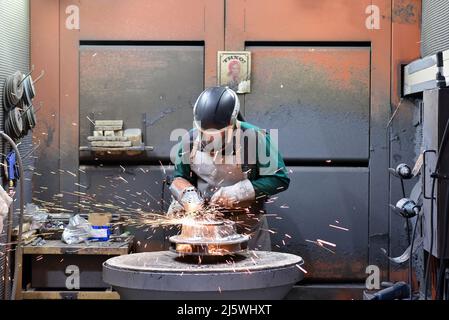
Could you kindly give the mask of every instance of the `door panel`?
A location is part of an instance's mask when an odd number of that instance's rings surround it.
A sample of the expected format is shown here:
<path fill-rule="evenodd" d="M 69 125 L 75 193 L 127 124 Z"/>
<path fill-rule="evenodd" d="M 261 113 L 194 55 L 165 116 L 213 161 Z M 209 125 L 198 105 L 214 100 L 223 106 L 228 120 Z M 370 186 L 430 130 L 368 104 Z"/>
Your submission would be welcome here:
<path fill-rule="evenodd" d="M 130 219 L 130 223 L 125 225 L 125 229 L 131 231 L 135 239 L 135 248 L 137 252 L 146 251 L 156 251 L 168 248 L 168 242 L 166 238 L 177 231 L 176 227 L 153 227 L 145 222 L 144 215 L 151 212 L 160 213 L 168 208 L 171 199 L 168 187 L 162 183 L 166 176 L 172 174 L 172 167 L 150 166 L 92 166 L 80 166 L 81 171 L 79 176 L 82 192 L 79 204 L 85 206 L 83 212 L 109 212 L 118 213 Z M 162 194 L 164 194 L 164 210 L 162 210 L 161 204 Z M 89 195 L 87 199 L 82 194 Z"/>
<path fill-rule="evenodd" d="M 137 46 L 81 45 L 80 50 L 80 145 L 88 145 L 87 136 L 92 135 L 92 125 L 88 118 L 111 120 L 123 120 L 126 128 L 142 128 L 142 114 L 147 114 L 146 133 L 146 145 L 155 147 L 153 151 L 148 152 L 149 159 L 155 159 L 168 158 L 173 143 L 169 141 L 171 130 L 178 128 L 190 129 L 192 125 L 192 107 L 198 95 L 203 90 L 203 64 L 204 50 L 202 46 Z"/>
<path fill-rule="evenodd" d="M 340 280 L 360 280 L 366 277 L 365 270 L 368 259 L 368 190 L 369 173 L 367 168 L 359 168 L 289 167 L 291 182 L 289 189 L 279 195 L 275 201 L 267 205 L 267 213 L 277 215 L 269 218 L 269 228 L 277 233 L 271 235 L 273 251 L 289 252 L 301 256 L 305 261 L 304 268 L 308 271 L 307 278 L 331 281 Z M 333 243 L 335 247 L 325 244 L 321 246 L 317 243 L 318 239 Z"/>
<path fill-rule="evenodd" d="M 246 48 L 252 52 L 252 93 L 245 95 L 245 119 L 263 128 L 272 128 L 279 129 L 279 144 L 286 160 L 367 160 L 369 153 L 369 102 L 370 52 L 369 48 L 335 47 L 264 47 L 252 46 Z"/>

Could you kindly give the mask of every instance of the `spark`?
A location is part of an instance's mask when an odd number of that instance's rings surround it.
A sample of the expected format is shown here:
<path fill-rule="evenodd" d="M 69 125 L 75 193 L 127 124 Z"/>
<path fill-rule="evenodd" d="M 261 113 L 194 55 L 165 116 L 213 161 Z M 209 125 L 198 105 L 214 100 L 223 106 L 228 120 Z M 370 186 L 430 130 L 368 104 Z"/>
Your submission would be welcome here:
<path fill-rule="evenodd" d="M 336 247 L 336 244 L 326 241 L 319 239 L 317 239 L 317 242 L 320 243 L 328 245 L 334 247 Z"/>
<path fill-rule="evenodd" d="M 68 170 L 65 171 L 75 177 L 78 176 L 76 174 Z"/>
<path fill-rule="evenodd" d="M 164 174 L 166 174 L 166 171 L 161 161 L 159 160 L 160 165 Z"/>
<path fill-rule="evenodd" d="M 120 175 L 117 179 L 124 181 L 127 185 L 128 183 L 128 181 L 124 178 L 121 176 Z"/>
<path fill-rule="evenodd" d="M 349 229 L 347 228 L 342 227 L 330 224 L 328 225 L 331 227 L 345 231 L 349 231 Z"/>
<path fill-rule="evenodd" d="M 294 265 L 304 273 L 307 274 L 308 272 L 298 264 Z"/>
<path fill-rule="evenodd" d="M 314 243 L 314 244 L 319 246 L 319 247 L 324 249 L 334 254 L 336 253 L 332 250 L 324 246 L 322 242 L 309 240 L 306 239 L 305 241 L 307 242 Z"/>
<path fill-rule="evenodd" d="M 86 117 L 94 126 L 95 124 L 96 123 L 87 116 Z"/>

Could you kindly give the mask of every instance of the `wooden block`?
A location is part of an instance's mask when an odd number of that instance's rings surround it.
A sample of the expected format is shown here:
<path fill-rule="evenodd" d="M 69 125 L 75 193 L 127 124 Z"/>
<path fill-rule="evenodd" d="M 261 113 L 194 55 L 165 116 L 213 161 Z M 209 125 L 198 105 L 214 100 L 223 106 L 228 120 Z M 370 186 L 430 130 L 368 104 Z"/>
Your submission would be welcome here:
<path fill-rule="evenodd" d="M 90 136 L 86 139 L 88 139 L 88 141 L 130 141 L 127 137 L 119 136 Z"/>
<path fill-rule="evenodd" d="M 95 123 L 96 126 L 118 126 L 123 127 L 123 120 L 96 120 Z"/>
<path fill-rule="evenodd" d="M 104 136 L 115 136 L 114 131 L 104 131 Z"/>
<path fill-rule="evenodd" d="M 132 145 L 131 141 L 92 141 L 91 144 L 92 147 L 131 147 Z"/>
<path fill-rule="evenodd" d="M 115 131 L 122 130 L 122 126 L 95 126 L 95 130 L 98 131 Z"/>
<path fill-rule="evenodd" d="M 124 130 L 124 137 L 126 137 L 132 142 L 132 146 L 140 146 L 142 143 L 142 136 L 141 129 L 137 128 L 132 128 Z"/>
<path fill-rule="evenodd" d="M 98 137 L 99 136 L 103 136 L 104 135 L 103 131 L 93 131 L 93 136 Z"/>
<path fill-rule="evenodd" d="M 96 226 L 106 226 L 110 224 L 112 218 L 112 214 L 108 213 L 89 213 L 88 220 L 91 225 Z"/>

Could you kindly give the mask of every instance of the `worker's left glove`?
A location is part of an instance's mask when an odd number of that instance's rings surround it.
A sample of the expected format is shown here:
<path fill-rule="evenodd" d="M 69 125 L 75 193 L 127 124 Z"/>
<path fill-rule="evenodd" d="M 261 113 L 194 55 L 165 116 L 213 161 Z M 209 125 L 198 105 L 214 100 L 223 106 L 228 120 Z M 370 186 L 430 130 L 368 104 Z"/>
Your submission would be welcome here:
<path fill-rule="evenodd" d="M 225 187 L 221 187 L 212 197 L 210 201 L 213 204 L 217 204 L 222 206 L 226 208 L 231 208 L 235 207 L 244 202 L 247 202 L 255 200 L 255 191 L 253 186 L 250 180 L 246 179 L 233 185 Z"/>
<path fill-rule="evenodd" d="M 3 228 L 3 222 L 4 218 L 8 215 L 9 209 L 10 206 L 13 200 L 6 192 L 0 184 L 0 233 L 2 232 Z"/>

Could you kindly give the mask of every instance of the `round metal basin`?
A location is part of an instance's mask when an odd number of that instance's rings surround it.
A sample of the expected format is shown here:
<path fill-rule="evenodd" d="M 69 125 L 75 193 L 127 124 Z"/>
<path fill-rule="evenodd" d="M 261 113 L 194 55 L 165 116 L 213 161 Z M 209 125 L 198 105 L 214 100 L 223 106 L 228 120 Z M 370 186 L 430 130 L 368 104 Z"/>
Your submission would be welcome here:
<path fill-rule="evenodd" d="M 168 251 L 138 253 L 116 257 L 109 259 L 103 263 L 103 280 L 114 288 L 120 295 L 121 299 L 134 300 L 157 300 L 172 299 L 176 300 L 217 299 L 243 299 L 248 300 L 271 299 L 281 299 L 285 297 L 295 283 L 303 279 L 303 274 L 298 267 L 304 263 L 301 257 L 284 253 L 260 251 L 249 251 L 244 254 L 215 260 L 199 262 L 198 257 L 181 257 L 176 253 Z"/>

